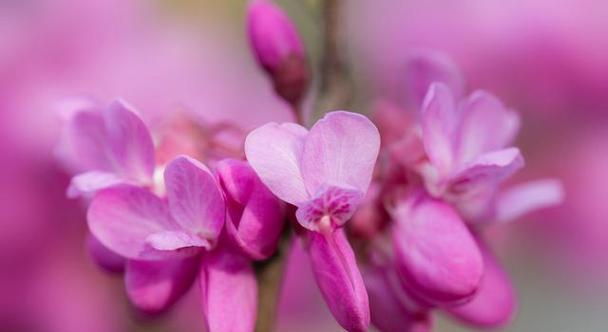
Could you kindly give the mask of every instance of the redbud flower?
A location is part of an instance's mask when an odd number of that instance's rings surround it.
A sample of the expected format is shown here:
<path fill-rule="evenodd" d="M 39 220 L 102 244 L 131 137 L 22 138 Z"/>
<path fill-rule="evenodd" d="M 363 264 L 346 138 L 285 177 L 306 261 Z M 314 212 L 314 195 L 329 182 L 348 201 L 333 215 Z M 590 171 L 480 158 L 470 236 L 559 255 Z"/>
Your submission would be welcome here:
<path fill-rule="evenodd" d="M 60 157 L 64 162 L 77 171 L 81 172 L 72 179 L 67 196 L 76 197 L 82 194 L 90 194 L 100 189 L 120 183 L 130 183 L 136 185 L 151 185 L 155 166 L 154 147 L 149 130 L 140 118 L 123 101 L 114 101 L 109 106 L 105 107 L 90 103 L 73 110 L 63 133 L 62 141 L 58 151 Z"/>
<path fill-rule="evenodd" d="M 306 91 L 310 79 L 310 75 L 304 47 L 296 28 L 287 15 L 278 7 L 269 1 L 265 0 L 254 0 L 249 4 L 247 19 L 247 33 L 256 58 L 261 66 L 272 78 L 275 90 L 280 96 L 292 105 L 297 106 Z"/>
<path fill-rule="evenodd" d="M 507 109 L 497 98 L 483 91 L 476 91 L 463 101 L 456 100 L 453 94 L 445 84 L 437 83 L 431 85 L 422 108 L 422 141 L 429 160 L 428 164 L 422 166 L 421 171 L 424 176 L 427 189 L 433 196 L 442 197 L 459 206 L 460 211 L 468 218 L 474 219 L 479 217 L 487 206 L 483 205 L 472 210 L 471 204 L 479 204 L 478 200 L 491 198 L 499 184 L 523 166 L 523 158 L 518 148 L 508 146 L 513 140 L 519 127 L 519 118 L 516 113 Z"/>
<path fill-rule="evenodd" d="M 342 111 L 329 113 L 308 131 L 304 127 L 290 123 L 283 124 L 269 123 L 252 131 L 246 139 L 245 150 L 249 162 L 264 184 L 280 199 L 297 207 L 296 216 L 298 222 L 305 230 L 303 236 L 308 250 L 316 280 L 331 311 L 341 325 L 349 331 L 365 331 L 369 323 L 369 311 L 367 294 L 351 248 L 341 228 L 352 215 L 364 196 L 370 183 L 380 144 L 379 134 L 375 126 L 364 116 Z"/>

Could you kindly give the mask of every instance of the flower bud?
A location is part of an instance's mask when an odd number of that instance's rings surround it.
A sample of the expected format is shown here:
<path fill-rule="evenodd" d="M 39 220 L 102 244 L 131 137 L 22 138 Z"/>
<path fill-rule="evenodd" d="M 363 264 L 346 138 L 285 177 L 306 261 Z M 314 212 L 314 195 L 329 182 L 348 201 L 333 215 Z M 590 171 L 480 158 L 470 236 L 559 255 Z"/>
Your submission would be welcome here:
<path fill-rule="evenodd" d="M 247 21 L 247 31 L 249 40 L 258 62 L 270 76 L 273 82 L 276 93 L 292 105 L 296 106 L 300 102 L 308 87 L 310 74 L 303 44 L 294 25 L 286 14 L 278 7 L 266 0 L 253 0 L 248 8 Z"/>

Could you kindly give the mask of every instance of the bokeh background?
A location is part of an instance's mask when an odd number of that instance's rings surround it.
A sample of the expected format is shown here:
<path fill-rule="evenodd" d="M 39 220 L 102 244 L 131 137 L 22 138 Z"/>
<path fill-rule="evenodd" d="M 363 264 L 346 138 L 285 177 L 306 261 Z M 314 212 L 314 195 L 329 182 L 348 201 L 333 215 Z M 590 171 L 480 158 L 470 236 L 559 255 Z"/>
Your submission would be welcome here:
<path fill-rule="evenodd" d="M 70 96 L 94 96 L 104 101 L 121 96 L 139 109 L 148 125 L 159 126 L 174 112 L 186 112 L 203 122 L 233 121 L 248 129 L 269 121 L 289 120 L 289 110 L 273 93 L 270 84 L 253 60 L 244 35 L 245 0 L 0 0 L 0 332 L 160 331 L 204 331 L 195 288 L 166 317 L 151 319 L 137 314 L 128 305 L 120 278 L 105 274 L 87 256 L 84 205 L 64 198 L 68 177 L 55 160 L 54 149 L 61 125 L 60 102 Z M 515 181 L 553 176 L 563 180 L 567 194 L 565 204 L 492 229 L 493 241 L 515 283 L 520 300 L 519 313 L 507 331 L 608 331 L 608 300 L 608 2 L 591 0 L 444 0 L 350 0 L 345 8 L 343 29 L 358 91 L 355 111 L 369 113 L 370 99 L 378 93 L 398 94 L 405 56 L 414 49 L 432 49 L 447 53 L 464 70 L 468 88 L 484 88 L 500 96 L 505 103 L 523 114 L 523 128 L 518 142 L 528 163 Z M 296 243 L 291 252 L 278 313 L 278 331 L 340 331 L 322 301 L 301 248 Z M 282 0 L 277 2 L 291 15 L 303 35 L 313 64 L 317 63 L 320 35 L 319 0 Z M 459 325 L 439 316 L 436 331 L 464 331 Z"/>

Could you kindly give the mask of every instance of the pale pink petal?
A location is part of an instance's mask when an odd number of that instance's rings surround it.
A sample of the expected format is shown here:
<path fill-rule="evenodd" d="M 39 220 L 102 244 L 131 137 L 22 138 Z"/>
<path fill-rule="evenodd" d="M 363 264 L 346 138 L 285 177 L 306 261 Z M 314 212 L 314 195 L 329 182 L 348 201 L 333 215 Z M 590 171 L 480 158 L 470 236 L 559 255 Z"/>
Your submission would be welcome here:
<path fill-rule="evenodd" d="M 111 159 L 115 170 L 119 175 L 143 184 L 149 184 L 151 181 L 155 165 L 154 147 L 150 133 L 148 129 L 141 119 L 123 102 L 119 101 L 113 101 L 102 113 L 107 134 L 107 143 Z"/>
<path fill-rule="evenodd" d="M 114 173 L 99 171 L 91 171 L 89 172 L 79 174 L 73 177 L 67 190 L 67 196 L 70 198 L 76 198 L 82 195 L 87 195 L 92 194 L 99 190 L 121 184 L 127 184 L 129 181 L 118 176 Z"/>
<path fill-rule="evenodd" d="M 170 256 L 175 252 L 162 252 L 151 248 L 147 242 L 147 238 L 154 233 L 179 230 L 178 225 L 172 221 L 165 203 L 159 198 L 145 189 L 133 186 L 120 186 L 103 190 L 97 193 L 90 205 L 87 216 L 89 228 L 92 233 L 102 244 L 118 254 L 131 259 L 161 259 Z"/>
<path fill-rule="evenodd" d="M 284 223 L 284 212 L 280 202 L 259 179 L 253 170 L 246 161 L 227 159 L 219 162 L 216 166 L 221 185 L 225 192 L 227 204 L 227 211 L 226 230 L 231 240 L 250 258 L 258 260 L 270 257 L 276 249 Z"/>
<path fill-rule="evenodd" d="M 323 234 L 316 232 L 306 232 L 305 237 L 306 244 L 316 281 L 327 304 L 334 317 L 343 328 L 350 332 L 367 331 L 370 320 L 368 297 L 353 251 L 342 229 L 338 229 L 331 234 Z"/>
<path fill-rule="evenodd" d="M 440 82 L 446 84 L 457 97 L 462 95 L 464 90 L 464 80 L 456 64 L 448 57 L 441 53 L 428 50 L 419 50 L 408 55 L 405 66 L 405 92 L 408 104 L 417 110 L 422 104 L 430 85 L 435 82 Z"/>
<path fill-rule="evenodd" d="M 471 301 L 463 305 L 449 308 L 446 310 L 450 315 L 466 323 L 479 328 L 497 328 L 506 325 L 512 318 L 516 309 L 516 299 L 514 290 L 508 277 L 487 247 L 480 240 L 479 245 L 483 255 L 485 270 L 480 287 Z"/>
<path fill-rule="evenodd" d="M 421 309 L 414 309 L 413 305 L 408 306 L 408 302 L 414 302 L 410 299 L 401 299 L 407 296 L 397 283 L 391 282 L 389 274 L 388 267 L 384 267 L 369 266 L 363 272 L 363 276 L 369 297 L 371 320 L 372 324 L 382 332 L 400 332 L 404 331 L 413 332 L 430 332 L 432 328 L 431 316 L 428 311 Z"/>
<path fill-rule="evenodd" d="M 120 274 L 124 272 L 125 268 L 126 260 L 125 258 L 112 251 L 103 245 L 96 237 L 89 233 L 87 236 L 87 248 L 90 255 L 94 262 L 100 267 L 106 271 L 112 273 L 116 273 Z"/>
<path fill-rule="evenodd" d="M 298 125 L 289 123 L 283 124 L 269 123 L 254 130 L 247 136 L 245 144 L 245 151 L 248 161 L 263 183 L 280 199 L 294 205 L 309 199 L 309 195 L 304 184 L 300 169 L 301 157 L 305 138 L 308 132 L 305 128 Z"/>
<path fill-rule="evenodd" d="M 448 179 L 449 194 L 458 195 L 472 194 L 479 190 L 484 190 L 500 183 L 524 166 L 524 161 L 519 149 L 514 147 L 505 149 L 484 154 L 478 157 L 471 162 L 463 166 L 460 170 L 456 170 Z"/>
<path fill-rule="evenodd" d="M 207 326 L 207 331 L 216 332 L 250 332 L 254 330 L 257 313 L 257 283 L 251 262 L 245 257 L 237 253 L 230 252 L 224 248 L 219 248 L 204 256 L 199 276 L 201 295 L 201 303 Z"/>
<path fill-rule="evenodd" d="M 193 283 L 197 275 L 199 264 L 199 256 L 185 258 L 157 261 L 138 261 L 130 260 L 127 262 L 125 274 L 125 285 L 127 294 L 132 304 L 138 309 L 149 314 L 158 314 L 168 309 L 187 292 Z"/>
<path fill-rule="evenodd" d="M 58 149 L 58 153 L 59 157 L 72 171 L 79 172 L 95 170 L 111 172 L 115 171 L 107 144 L 108 139 L 104 121 L 100 109 L 93 107 L 88 107 L 73 112 L 64 129 Z"/>
<path fill-rule="evenodd" d="M 394 220 L 393 240 L 397 257 L 396 261 L 399 273 L 412 291 L 425 300 L 433 304 L 442 304 L 458 302 L 470 298 L 478 288 L 483 272 L 483 264 L 481 254 L 473 237 L 460 217 L 449 205 L 421 194 L 408 199 L 399 203 L 394 211 L 392 216 Z"/>
<path fill-rule="evenodd" d="M 430 87 L 423 104 L 422 109 L 421 120 L 423 136 L 423 143 L 429 159 L 438 169 L 441 173 L 445 173 L 453 166 L 454 158 L 454 141 L 457 127 L 459 123 L 459 117 L 457 113 L 455 97 L 448 86 L 442 83 L 433 83 Z"/>
<path fill-rule="evenodd" d="M 503 222 L 514 220 L 524 215 L 533 211 L 558 205 L 564 200 L 565 192 L 562 184 L 559 180 L 553 179 L 544 179 L 524 183 L 512 187 L 499 195 L 497 200 L 496 215 L 496 221 Z"/>
<path fill-rule="evenodd" d="M 461 123 L 458 129 L 457 150 L 457 158 L 459 163 L 465 163 L 469 162 L 481 154 L 501 149 L 512 143 L 518 131 L 520 124 L 520 120 L 519 115 L 515 112 L 506 108 L 498 98 L 484 91 L 476 91 L 460 105 L 462 114 Z"/>
<path fill-rule="evenodd" d="M 168 251 L 194 247 L 203 247 L 209 250 L 210 246 L 209 241 L 206 240 L 197 235 L 180 231 L 163 231 L 161 232 L 153 233 L 146 238 L 146 243 L 150 245 L 152 248 L 163 251 Z"/>
<path fill-rule="evenodd" d="M 184 156 L 180 156 L 171 161 L 166 168 L 164 173 L 167 196 L 170 212 L 174 219 L 187 233 L 196 235 L 207 242 L 206 247 L 211 247 L 215 243 L 224 224 L 225 216 L 225 204 L 223 195 L 216 180 L 206 166 L 191 158 Z"/>
<path fill-rule="evenodd" d="M 364 193 L 358 190 L 347 189 L 331 186 L 319 190 L 319 193 L 309 201 L 304 203 L 299 206 L 296 212 L 296 216 L 299 223 L 305 228 L 312 231 L 324 232 L 341 226 L 352 217 L 357 208 L 364 197 Z"/>
<path fill-rule="evenodd" d="M 316 195 L 323 185 L 357 189 L 364 193 L 369 186 L 380 147 L 380 137 L 377 129 L 369 119 L 362 115 L 343 111 L 329 112 L 312 127 L 305 141 L 302 155 L 301 168 L 302 174 L 306 188 L 311 195 Z"/>

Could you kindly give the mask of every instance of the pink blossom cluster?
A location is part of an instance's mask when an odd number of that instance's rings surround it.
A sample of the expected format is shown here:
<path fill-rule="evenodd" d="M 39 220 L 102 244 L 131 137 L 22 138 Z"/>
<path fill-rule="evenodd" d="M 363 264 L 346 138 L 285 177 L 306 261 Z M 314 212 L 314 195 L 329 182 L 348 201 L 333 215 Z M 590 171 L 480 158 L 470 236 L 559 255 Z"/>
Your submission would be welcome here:
<path fill-rule="evenodd" d="M 80 197 L 88 206 L 87 216 L 92 257 L 104 268 L 124 275 L 126 293 L 135 308 L 154 315 L 166 311 L 197 282 L 207 331 L 254 331 L 258 312 L 258 283 L 253 265 L 273 260 L 287 228 L 304 244 L 317 284 L 335 320 L 347 331 L 366 331 L 372 323 L 382 331 L 426 331 L 432 329 L 431 314 L 436 308 L 473 326 L 492 327 L 507 324 L 517 306 L 511 283 L 481 234 L 483 226 L 510 220 L 533 209 L 558 203 L 561 198 L 560 184 L 550 179 L 503 189 L 502 184 L 525 164 L 520 150 L 512 145 L 520 125 L 517 114 L 488 92 L 476 91 L 466 96 L 462 77 L 449 61 L 435 54 L 421 53 L 407 69 L 408 85 L 402 89 L 411 106 L 406 110 L 387 101 L 378 101 L 371 121 L 363 115 L 341 110 L 329 112 L 308 129 L 300 106 L 309 89 L 310 73 L 303 43 L 288 16 L 270 1 L 251 1 L 248 12 L 248 37 L 259 64 L 272 80 L 276 94 L 292 106 L 300 123 L 268 123 L 246 134 L 235 125 L 202 126 L 181 118 L 187 125 L 152 133 L 134 109 L 121 100 L 105 104 L 88 100 L 74 100 L 65 105 L 66 123 L 57 155 L 74 174 L 67 192 L 69 197 Z"/>

